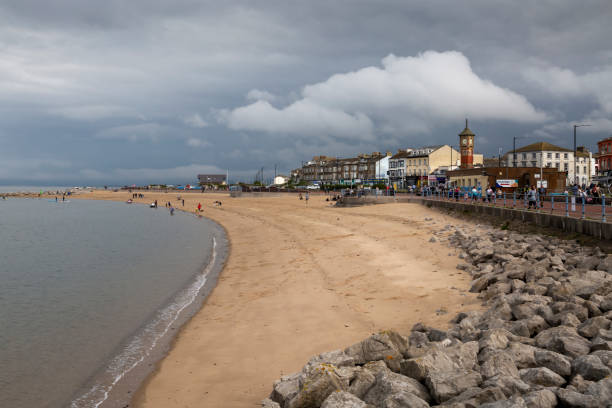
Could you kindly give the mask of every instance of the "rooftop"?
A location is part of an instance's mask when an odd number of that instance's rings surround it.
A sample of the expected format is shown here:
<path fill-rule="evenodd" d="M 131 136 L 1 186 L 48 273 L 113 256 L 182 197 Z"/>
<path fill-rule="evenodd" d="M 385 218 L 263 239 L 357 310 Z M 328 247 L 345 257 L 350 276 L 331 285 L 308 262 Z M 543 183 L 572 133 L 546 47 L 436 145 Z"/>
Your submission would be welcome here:
<path fill-rule="evenodd" d="M 557 146 L 547 142 L 538 142 L 516 149 L 514 152 L 518 153 L 522 152 L 545 151 L 554 151 L 571 152 L 572 150 Z M 507 153 L 513 153 L 512 150 Z"/>

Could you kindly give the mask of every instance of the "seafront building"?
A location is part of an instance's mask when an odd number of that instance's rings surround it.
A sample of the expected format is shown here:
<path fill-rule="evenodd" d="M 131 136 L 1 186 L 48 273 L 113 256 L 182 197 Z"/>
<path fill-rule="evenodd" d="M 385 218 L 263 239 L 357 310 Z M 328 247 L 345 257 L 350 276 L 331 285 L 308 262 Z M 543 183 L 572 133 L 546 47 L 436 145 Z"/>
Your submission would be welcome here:
<path fill-rule="evenodd" d="M 389 160 L 391 156 L 390 152 L 383 154 L 379 152 L 374 152 L 370 154 L 360 154 L 356 157 L 350 158 L 343 158 L 331 157 L 323 155 L 313 157 L 310 161 L 303 163 L 302 167 L 291 171 L 291 179 L 295 182 L 305 181 L 314 184 L 366 184 L 387 183 L 387 175 Z"/>
<path fill-rule="evenodd" d="M 585 148 L 581 146 L 576 149 L 576 156 L 573 151 L 547 142 L 537 142 L 508 152 L 504 156 L 504 163 L 506 167 L 539 168 L 553 168 L 559 171 L 566 173 L 566 184 L 590 184 L 592 177 L 595 173 L 595 161 L 591 153 Z M 574 164 L 574 156 L 576 159 Z"/>
<path fill-rule="evenodd" d="M 444 184 L 446 181 L 446 172 L 456 169 L 460 166 L 461 160 L 460 152 L 448 145 L 437 145 L 435 146 L 425 146 L 420 148 L 400 150 L 393 156 L 389 159 L 389 182 L 397 189 L 404 189 L 411 186 L 433 185 Z M 482 165 L 483 161 L 483 154 L 473 154 L 472 159 L 472 163 L 476 165 Z"/>

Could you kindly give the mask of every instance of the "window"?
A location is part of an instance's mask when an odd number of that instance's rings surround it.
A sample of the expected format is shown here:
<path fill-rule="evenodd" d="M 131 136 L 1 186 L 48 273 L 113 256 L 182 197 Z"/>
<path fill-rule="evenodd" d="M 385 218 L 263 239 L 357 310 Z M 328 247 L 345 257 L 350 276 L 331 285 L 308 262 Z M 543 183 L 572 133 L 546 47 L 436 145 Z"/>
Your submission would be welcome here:
<path fill-rule="evenodd" d="M 587 168 L 585 165 L 583 168 L 583 174 L 587 174 Z"/>
<path fill-rule="evenodd" d="M 552 158 L 552 153 L 550 152 L 547 153 L 547 158 L 550 159 Z"/>
<path fill-rule="evenodd" d="M 568 171 L 568 167 L 569 167 L 568 163 L 564 163 L 564 171 Z"/>
<path fill-rule="evenodd" d="M 563 159 L 564 157 L 564 159 L 568 159 L 568 153 L 564 153 Z"/>
<path fill-rule="evenodd" d="M 527 162 L 526 161 L 522 161 L 521 164 L 522 167 L 527 167 Z"/>
<path fill-rule="evenodd" d="M 403 167 L 404 165 L 404 160 L 399 160 L 399 167 Z"/>
<path fill-rule="evenodd" d="M 531 166 L 533 167 L 537 167 L 537 161 L 531 161 Z"/>
<path fill-rule="evenodd" d="M 527 158 L 527 154 L 525 153 L 522 154 L 522 159 L 526 159 Z"/>
<path fill-rule="evenodd" d="M 560 158 L 560 153 L 555 153 L 555 158 L 558 159 Z"/>
<path fill-rule="evenodd" d="M 534 153 L 532 153 L 532 159 L 534 159 L 538 156 L 537 155 L 534 151 Z"/>
<path fill-rule="evenodd" d="M 576 174 L 579 174 L 580 172 L 580 168 L 578 165 L 576 168 Z"/>
<path fill-rule="evenodd" d="M 418 164 L 420 167 L 421 163 L 421 159 L 418 160 Z"/>
<path fill-rule="evenodd" d="M 557 170 L 560 170 L 560 163 L 556 162 L 555 164 L 555 168 L 557 168 Z"/>

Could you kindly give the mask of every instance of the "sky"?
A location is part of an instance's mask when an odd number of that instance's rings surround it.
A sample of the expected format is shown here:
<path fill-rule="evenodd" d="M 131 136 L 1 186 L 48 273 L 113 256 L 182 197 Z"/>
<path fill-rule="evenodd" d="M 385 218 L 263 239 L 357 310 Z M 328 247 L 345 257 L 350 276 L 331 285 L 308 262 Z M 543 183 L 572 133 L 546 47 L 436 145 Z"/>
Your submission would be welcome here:
<path fill-rule="evenodd" d="M 184 184 L 195 182 L 197 173 L 229 173 L 231 180 L 251 181 L 262 166 L 266 177 L 287 173 L 318 154 L 348 158 L 357 154 L 437 144 L 457 145 L 467 117 L 476 137 L 476 151 L 491 157 L 511 149 L 514 136 L 518 146 L 543 140 L 573 149 L 573 123 L 591 124 L 578 129 L 578 143 L 596 151 L 596 140 L 612 136 L 612 5 L 609 0 L 564 0 L 512 1 L 482 0 L 377 1 L 347 0 L 304 1 L 110 0 L 0 0 L 0 184 L 111 185 L 158 183 Z"/>

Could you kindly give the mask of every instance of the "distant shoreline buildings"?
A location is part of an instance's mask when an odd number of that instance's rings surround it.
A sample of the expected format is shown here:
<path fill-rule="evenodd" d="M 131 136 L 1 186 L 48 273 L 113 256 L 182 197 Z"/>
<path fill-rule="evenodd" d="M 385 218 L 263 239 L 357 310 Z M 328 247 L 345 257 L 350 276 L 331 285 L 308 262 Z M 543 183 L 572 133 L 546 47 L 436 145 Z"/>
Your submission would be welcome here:
<path fill-rule="evenodd" d="M 304 183 L 322 185 L 344 185 L 348 186 L 384 184 L 399 190 L 415 186 L 476 187 L 521 188 L 533 185 L 554 190 L 561 190 L 572 184 L 589 185 L 603 176 L 607 176 L 612 184 L 612 137 L 598 141 L 598 153 L 594 154 L 581 145 L 575 151 L 545 142 L 537 142 L 511 150 L 496 158 L 484 158 L 482 154 L 475 153 L 477 136 L 469 129 L 467 119 L 465 128 L 459 135 L 459 146 L 453 146 L 449 144 L 398 149 L 397 153 L 382 153 L 360 154 L 355 157 L 343 158 L 318 155 L 291 172 L 291 183 Z"/>

